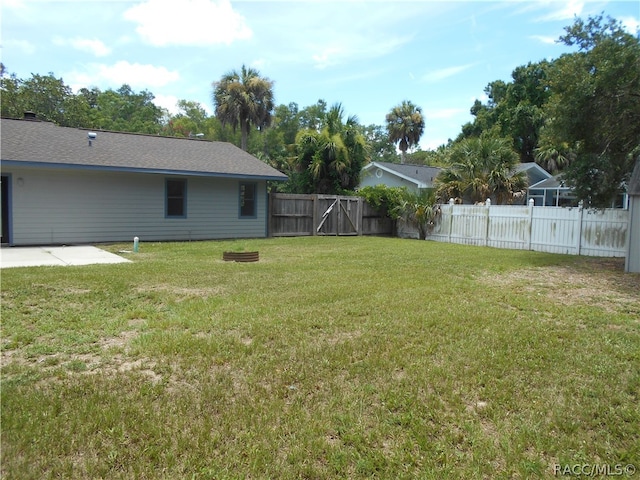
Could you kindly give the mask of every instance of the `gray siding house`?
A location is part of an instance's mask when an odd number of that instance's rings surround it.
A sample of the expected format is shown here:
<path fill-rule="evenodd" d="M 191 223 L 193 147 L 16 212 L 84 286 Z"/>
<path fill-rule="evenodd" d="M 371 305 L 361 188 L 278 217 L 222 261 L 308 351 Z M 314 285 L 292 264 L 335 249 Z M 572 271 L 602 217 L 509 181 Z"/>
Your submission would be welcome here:
<path fill-rule="evenodd" d="M 285 181 L 285 175 L 231 144 L 199 140 L 59 127 L 47 122 L 1 119 L 1 177 L 2 243 L 12 245 L 80 244 L 132 240 L 136 235 L 142 241 L 192 240 L 266 237 L 268 204 L 267 181 Z"/>

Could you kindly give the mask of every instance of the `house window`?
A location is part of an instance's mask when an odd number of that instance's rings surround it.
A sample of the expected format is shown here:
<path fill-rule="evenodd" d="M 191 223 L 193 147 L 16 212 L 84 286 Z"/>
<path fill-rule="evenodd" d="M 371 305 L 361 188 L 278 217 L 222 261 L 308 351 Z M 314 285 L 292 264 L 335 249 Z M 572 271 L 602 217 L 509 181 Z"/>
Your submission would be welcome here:
<path fill-rule="evenodd" d="M 254 218 L 257 216 L 256 203 L 256 183 L 241 183 L 239 193 L 240 213 L 240 217 L 250 218 Z"/>
<path fill-rule="evenodd" d="M 186 180 L 166 179 L 166 204 L 165 211 L 167 217 L 186 217 Z"/>

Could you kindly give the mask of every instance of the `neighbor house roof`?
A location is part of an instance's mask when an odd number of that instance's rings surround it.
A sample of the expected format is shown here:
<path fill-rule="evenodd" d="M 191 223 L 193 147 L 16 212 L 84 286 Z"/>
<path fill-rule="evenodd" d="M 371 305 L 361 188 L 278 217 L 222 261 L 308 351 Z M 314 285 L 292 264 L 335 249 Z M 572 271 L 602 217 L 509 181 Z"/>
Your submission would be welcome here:
<path fill-rule="evenodd" d="M 523 172 L 526 174 L 528 179 L 531 186 L 547 179 L 552 178 L 552 175 L 539 165 L 533 162 L 526 163 L 521 163 L 515 166 L 514 170 L 516 173 Z"/>
<path fill-rule="evenodd" d="M 570 190 L 570 187 L 566 186 L 563 179 L 553 176 L 529 186 L 530 189 L 563 189 Z"/>
<path fill-rule="evenodd" d="M 287 176 L 237 147 L 229 143 L 151 135 L 93 130 L 97 137 L 90 141 L 88 137 L 90 130 L 57 126 L 52 123 L 28 120 L 1 119 L 1 156 L 3 164 L 66 168 L 75 168 L 182 175 L 211 176 L 273 180 L 286 180 Z"/>
<path fill-rule="evenodd" d="M 366 171 L 370 171 L 379 168 L 411 182 L 416 184 L 417 188 L 431 188 L 435 179 L 440 172 L 442 168 L 421 165 L 399 164 L 384 162 L 371 162 L 362 169 Z"/>

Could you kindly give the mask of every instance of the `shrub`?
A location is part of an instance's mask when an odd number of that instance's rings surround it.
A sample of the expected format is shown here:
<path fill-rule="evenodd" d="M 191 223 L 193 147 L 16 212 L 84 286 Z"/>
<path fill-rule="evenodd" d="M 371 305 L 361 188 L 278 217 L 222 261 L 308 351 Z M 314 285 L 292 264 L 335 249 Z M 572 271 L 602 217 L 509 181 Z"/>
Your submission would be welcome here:
<path fill-rule="evenodd" d="M 374 186 L 367 186 L 358 190 L 357 194 L 365 199 L 367 203 L 376 208 L 383 214 L 388 216 L 392 219 L 395 220 L 401 217 L 401 207 L 410 194 L 405 187 L 390 187 L 381 184 Z"/>
<path fill-rule="evenodd" d="M 441 212 L 440 206 L 436 204 L 436 198 L 432 189 L 422 190 L 418 193 L 407 192 L 402 201 L 396 208 L 395 214 L 397 218 L 401 218 L 410 225 L 418 229 L 420 239 L 423 241 L 433 228 Z"/>

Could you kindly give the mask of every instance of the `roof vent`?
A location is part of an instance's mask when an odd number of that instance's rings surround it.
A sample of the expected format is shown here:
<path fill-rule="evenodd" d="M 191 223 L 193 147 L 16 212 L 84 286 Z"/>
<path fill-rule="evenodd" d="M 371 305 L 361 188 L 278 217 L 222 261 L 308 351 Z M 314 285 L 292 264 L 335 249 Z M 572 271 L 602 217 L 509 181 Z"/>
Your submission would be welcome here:
<path fill-rule="evenodd" d="M 28 120 L 33 121 L 37 120 L 37 117 L 35 112 L 31 111 L 25 111 L 23 115 L 24 120 Z"/>
<path fill-rule="evenodd" d="M 87 136 L 88 138 L 89 143 L 87 144 L 91 147 L 92 145 L 92 141 L 96 139 L 97 138 L 97 134 L 94 132 L 88 132 Z"/>

